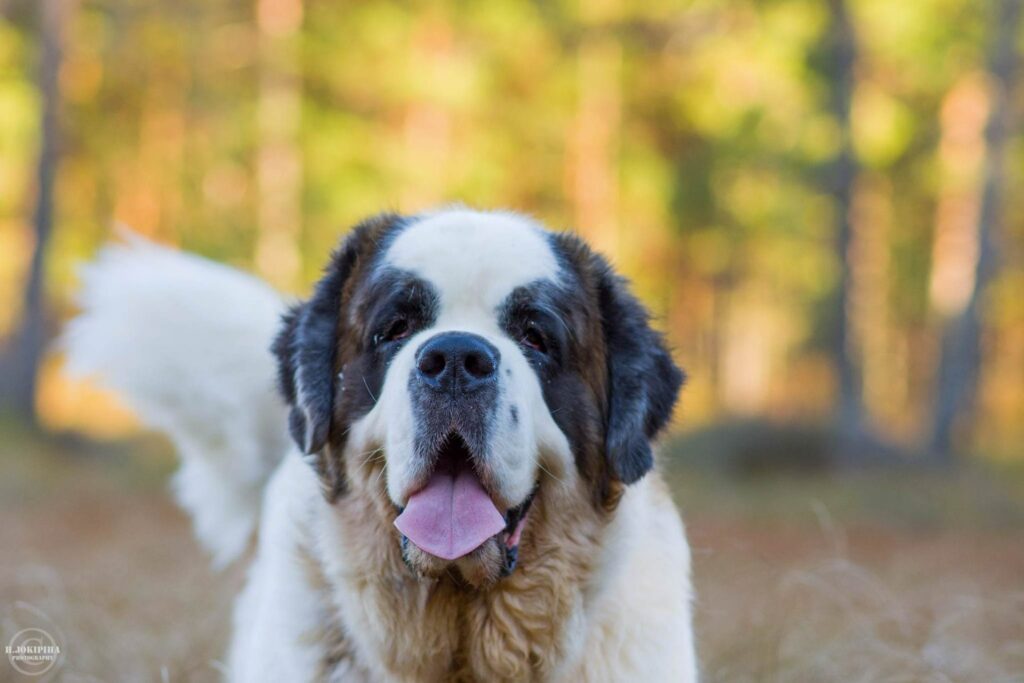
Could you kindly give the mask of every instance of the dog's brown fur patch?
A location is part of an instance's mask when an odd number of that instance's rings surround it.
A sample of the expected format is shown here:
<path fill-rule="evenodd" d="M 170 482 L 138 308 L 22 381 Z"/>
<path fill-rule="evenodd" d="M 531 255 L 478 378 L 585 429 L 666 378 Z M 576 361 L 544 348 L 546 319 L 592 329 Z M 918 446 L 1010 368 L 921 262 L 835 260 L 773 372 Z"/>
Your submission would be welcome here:
<path fill-rule="evenodd" d="M 335 605 L 337 595 L 355 596 L 354 603 L 362 606 L 363 615 L 347 615 L 349 624 L 365 618 L 373 619 L 372 650 L 365 653 L 373 662 L 354 662 L 374 673 L 373 665 L 382 665 L 388 675 L 401 679 L 431 681 L 539 681 L 549 679 L 556 666 L 565 661 L 573 644 L 566 639 L 578 635 L 569 623 L 581 617 L 585 591 L 600 556 L 605 514 L 593 507 L 587 483 L 578 478 L 575 490 L 563 494 L 555 485 L 541 488 L 524 532 L 519 568 L 511 575 L 487 587 L 474 590 L 455 574 L 434 578 L 417 578 L 402 560 L 398 534 L 391 525 L 396 514 L 380 482 L 379 462 L 359 467 L 351 463 L 347 473 L 353 489 L 331 507 L 326 528 L 338 535 L 323 546 L 344 549 L 344 569 L 332 574 L 310 546 L 306 549 L 310 584 L 331 595 L 330 604 Z M 329 679 L 331 669 L 355 657 L 356 649 L 346 642 L 341 627 L 320 636 L 332 643 L 325 653 L 324 671 Z M 551 501 L 548 492 L 561 494 Z"/>

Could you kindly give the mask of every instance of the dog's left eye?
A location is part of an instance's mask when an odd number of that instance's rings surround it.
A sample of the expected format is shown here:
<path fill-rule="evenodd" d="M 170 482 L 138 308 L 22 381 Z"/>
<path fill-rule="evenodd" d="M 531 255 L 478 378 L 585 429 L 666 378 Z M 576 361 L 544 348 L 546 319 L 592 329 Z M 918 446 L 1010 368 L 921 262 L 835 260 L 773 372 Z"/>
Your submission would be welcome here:
<path fill-rule="evenodd" d="M 535 325 L 531 324 L 525 330 L 520 340 L 521 344 L 526 347 L 541 353 L 546 353 L 547 349 L 547 345 L 543 334 Z"/>

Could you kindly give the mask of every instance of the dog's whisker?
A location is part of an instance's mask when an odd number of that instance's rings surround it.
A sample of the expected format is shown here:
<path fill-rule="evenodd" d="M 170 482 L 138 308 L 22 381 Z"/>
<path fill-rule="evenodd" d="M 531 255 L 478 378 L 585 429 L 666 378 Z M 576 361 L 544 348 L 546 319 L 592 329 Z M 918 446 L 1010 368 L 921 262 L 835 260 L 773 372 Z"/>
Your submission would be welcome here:
<path fill-rule="evenodd" d="M 385 467 L 381 467 L 376 478 L 375 477 L 374 486 L 378 485 L 377 484 L 380 480 L 381 476 L 385 473 L 387 468 Z"/>
<path fill-rule="evenodd" d="M 383 446 L 363 453 L 356 457 L 360 459 L 358 467 L 361 468 L 377 459 L 378 455 L 382 455 L 384 450 Z"/>
<path fill-rule="evenodd" d="M 551 472 L 538 461 L 538 468 L 547 474 L 561 484 L 565 486 L 565 482 Z"/>
<path fill-rule="evenodd" d="M 365 388 L 366 388 L 367 392 L 375 404 L 377 402 L 377 398 L 375 397 L 368 384 L 364 376 L 362 379 Z"/>

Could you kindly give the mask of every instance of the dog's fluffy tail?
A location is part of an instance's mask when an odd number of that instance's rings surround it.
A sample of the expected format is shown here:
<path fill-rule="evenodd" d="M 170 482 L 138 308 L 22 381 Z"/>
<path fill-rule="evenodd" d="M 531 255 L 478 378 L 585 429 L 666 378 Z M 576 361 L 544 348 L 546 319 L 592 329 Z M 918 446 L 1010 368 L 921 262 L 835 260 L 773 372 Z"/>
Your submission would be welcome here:
<path fill-rule="evenodd" d="M 213 555 L 215 565 L 223 566 L 243 553 L 255 527 L 262 487 L 287 448 L 286 412 L 274 388 L 275 368 L 269 348 L 285 306 L 280 296 L 261 281 L 239 271 L 190 255 L 170 250 L 129 234 L 124 244 L 110 244 L 82 272 L 83 286 L 78 301 L 82 312 L 68 325 L 62 341 L 71 375 L 92 376 L 122 397 L 148 426 L 166 433 L 176 445 L 183 463 L 173 482 L 177 500 L 192 516 L 197 536 Z"/>

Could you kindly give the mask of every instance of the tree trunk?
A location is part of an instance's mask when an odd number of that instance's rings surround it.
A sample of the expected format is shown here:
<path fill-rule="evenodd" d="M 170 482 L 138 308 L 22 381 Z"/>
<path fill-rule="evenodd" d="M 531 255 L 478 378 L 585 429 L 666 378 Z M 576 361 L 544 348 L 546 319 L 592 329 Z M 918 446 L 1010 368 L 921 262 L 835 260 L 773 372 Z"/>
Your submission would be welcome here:
<path fill-rule="evenodd" d="M 58 125 L 59 91 L 58 81 L 61 58 L 61 36 L 64 0 L 39 0 L 38 34 L 41 51 L 38 69 L 38 85 L 41 97 L 40 149 L 37 165 L 36 195 L 32 221 L 35 242 L 24 293 L 21 323 L 11 340 L 3 361 L 1 401 L 7 409 L 36 424 L 35 393 L 38 371 L 47 338 L 47 318 L 44 294 L 45 255 L 54 220 L 54 183 L 58 161 L 59 130 Z"/>
<path fill-rule="evenodd" d="M 975 401 L 980 365 L 981 307 L 983 294 L 996 269 L 995 235 L 998 231 L 1000 212 L 1005 184 L 1005 151 L 1014 92 L 1014 81 L 1019 59 L 1016 42 L 1022 0 L 1001 0 L 997 3 L 989 68 L 993 88 L 991 108 L 985 132 L 985 157 L 982 196 L 976 225 L 978 252 L 972 291 L 965 307 L 948 322 L 942 336 L 942 351 L 937 374 L 933 419 L 928 446 L 931 459 L 942 466 L 952 464 L 956 428 L 961 419 L 970 417 Z"/>
<path fill-rule="evenodd" d="M 855 34 L 844 0 L 829 0 L 830 23 L 829 48 L 830 79 L 831 87 L 829 108 L 840 128 L 842 140 L 840 150 L 831 170 L 831 192 L 835 209 L 835 250 L 840 272 L 834 296 L 835 303 L 832 335 L 832 356 L 839 386 L 837 419 L 840 432 L 845 436 L 858 435 L 862 428 L 863 410 L 859 368 L 855 358 L 850 322 L 852 313 L 850 250 L 852 238 L 851 210 L 854 184 L 858 170 L 852 146 L 851 109 L 855 78 L 854 71 L 857 56 Z"/>
<path fill-rule="evenodd" d="M 258 0 L 256 4 L 260 57 L 257 112 L 259 139 L 257 158 L 257 216 L 258 230 L 255 259 L 258 272 L 275 286 L 287 290 L 294 290 L 298 282 L 301 264 L 299 244 L 302 222 L 301 194 L 302 190 L 302 159 L 300 145 L 302 98 L 301 63 L 298 43 L 304 12 L 302 0 Z"/>
<path fill-rule="evenodd" d="M 583 3 L 580 7 L 583 26 L 576 52 L 577 65 L 578 107 L 569 138 L 567 153 L 567 188 L 575 226 L 594 248 L 612 258 L 618 266 L 628 265 L 629 256 L 623 250 L 624 244 L 619 233 L 618 197 L 620 191 L 617 174 L 619 138 L 622 114 L 622 46 L 609 17 L 619 5 L 617 0 L 601 3 Z"/>

